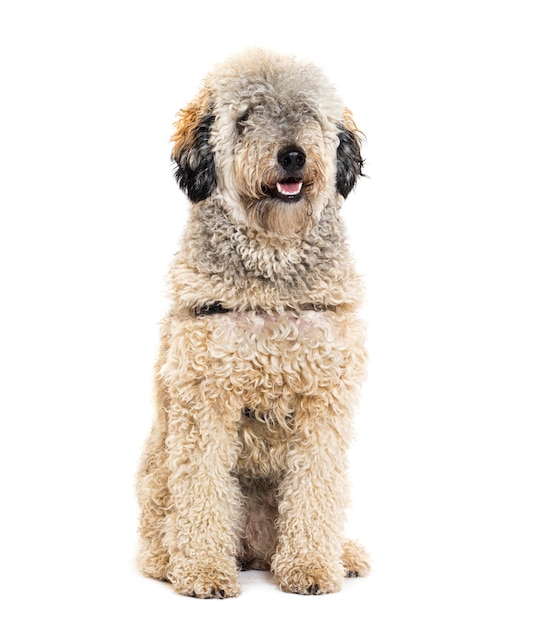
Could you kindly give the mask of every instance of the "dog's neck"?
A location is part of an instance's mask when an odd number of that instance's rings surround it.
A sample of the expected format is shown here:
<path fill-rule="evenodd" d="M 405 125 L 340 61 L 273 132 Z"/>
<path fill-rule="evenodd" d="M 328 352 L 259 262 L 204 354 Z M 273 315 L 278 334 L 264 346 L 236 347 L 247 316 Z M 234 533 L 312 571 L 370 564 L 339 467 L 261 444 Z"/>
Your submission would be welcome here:
<path fill-rule="evenodd" d="M 257 231 L 246 226 L 233 224 L 221 206 L 210 201 L 195 205 L 183 238 L 182 246 L 171 269 L 170 280 L 178 304 L 182 309 L 187 303 L 193 311 L 217 305 L 225 310 L 265 310 L 279 308 L 319 310 L 330 307 L 357 304 L 349 301 L 349 293 L 361 293 L 359 278 L 354 272 L 343 228 L 336 206 L 328 206 L 315 226 L 302 236 L 283 238 Z M 355 289 L 350 289 L 350 282 L 355 283 Z"/>

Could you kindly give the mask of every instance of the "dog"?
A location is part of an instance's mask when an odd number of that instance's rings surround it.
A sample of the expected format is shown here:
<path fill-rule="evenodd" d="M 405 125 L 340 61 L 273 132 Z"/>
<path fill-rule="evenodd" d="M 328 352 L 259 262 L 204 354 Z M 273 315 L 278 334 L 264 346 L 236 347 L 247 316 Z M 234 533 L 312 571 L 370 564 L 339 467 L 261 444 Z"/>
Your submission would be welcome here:
<path fill-rule="evenodd" d="M 360 545 L 343 537 L 347 501 L 346 450 L 352 439 L 352 419 L 365 369 L 364 327 L 357 314 L 362 298 L 362 282 L 354 269 L 339 208 L 363 173 L 361 134 L 331 83 L 314 64 L 256 48 L 230 58 L 207 76 L 196 99 L 179 113 L 174 127 L 172 156 L 177 181 L 192 203 L 180 248 L 169 271 L 171 307 L 162 324 L 160 350 L 155 369 L 156 416 L 145 448 L 136 486 L 141 510 L 139 567 L 146 576 L 171 582 L 177 592 L 188 596 L 224 598 L 239 595 L 238 570 L 247 568 L 271 570 L 282 591 L 313 595 L 339 591 L 344 577 L 364 576 L 369 570 L 368 556 Z"/>

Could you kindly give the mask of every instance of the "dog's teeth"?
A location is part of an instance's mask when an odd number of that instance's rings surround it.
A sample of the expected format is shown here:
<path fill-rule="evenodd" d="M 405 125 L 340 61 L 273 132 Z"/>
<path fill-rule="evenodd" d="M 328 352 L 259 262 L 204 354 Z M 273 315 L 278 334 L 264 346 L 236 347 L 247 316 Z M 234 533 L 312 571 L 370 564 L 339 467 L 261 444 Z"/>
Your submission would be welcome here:
<path fill-rule="evenodd" d="M 302 186 L 302 182 L 293 182 L 281 183 L 277 182 L 277 188 L 278 192 L 284 195 L 297 195 L 301 190 Z"/>

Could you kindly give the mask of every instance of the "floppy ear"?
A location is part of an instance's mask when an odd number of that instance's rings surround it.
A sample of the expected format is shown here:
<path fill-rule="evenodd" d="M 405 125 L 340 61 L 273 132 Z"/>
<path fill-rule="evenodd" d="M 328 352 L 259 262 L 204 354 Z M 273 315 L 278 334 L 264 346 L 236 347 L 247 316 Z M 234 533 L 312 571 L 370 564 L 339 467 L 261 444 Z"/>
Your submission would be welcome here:
<path fill-rule="evenodd" d="M 196 202 L 203 200 L 209 197 L 217 185 L 215 164 L 212 148 L 209 141 L 211 132 L 211 127 L 215 118 L 212 114 L 207 97 L 203 96 L 179 112 L 172 138 L 174 145 L 172 151 L 172 159 L 175 163 L 175 177 L 181 189 L 186 192 L 191 201 Z"/>
<path fill-rule="evenodd" d="M 364 163 L 360 153 L 361 141 L 361 134 L 354 122 L 350 111 L 346 109 L 342 123 L 338 124 L 338 130 L 339 144 L 337 150 L 336 177 L 336 184 L 337 190 L 345 199 L 355 185 L 358 179 L 362 174 L 362 170 Z"/>

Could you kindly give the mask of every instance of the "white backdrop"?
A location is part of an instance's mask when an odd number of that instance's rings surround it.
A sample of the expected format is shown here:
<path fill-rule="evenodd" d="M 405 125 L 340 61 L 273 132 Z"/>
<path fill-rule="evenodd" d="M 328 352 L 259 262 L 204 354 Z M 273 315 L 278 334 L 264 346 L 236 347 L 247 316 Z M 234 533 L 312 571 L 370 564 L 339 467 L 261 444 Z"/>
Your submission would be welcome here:
<path fill-rule="evenodd" d="M 3 623 L 108 624 L 211 623 L 272 623 L 348 621 L 359 624 L 536 624 L 537 542 L 537 358 L 536 231 L 538 147 L 535 22 L 529 1 L 364 1 L 174 2 L 100 1 L 86 2 L 11 2 L 0 14 L 1 90 L 0 141 L 1 385 L 1 570 Z M 134 568 L 137 514 L 133 479 L 152 415 L 151 378 L 160 318 L 167 306 L 164 278 L 186 215 L 186 201 L 171 177 L 168 141 L 175 112 L 193 97 L 205 72 L 229 53 L 257 44 L 307 57 L 321 65 L 338 86 L 367 139 L 364 150 L 368 178 L 361 181 L 344 208 L 358 267 L 369 289 L 364 315 L 369 325 L 370 374 L 357 415 L 357 439 L 351 454 L 353 505 L 347 525 L 372 553 L 373 571 L 368 579 L 346 581 L 341 594 L 311 599 L 281 594 L 267 574 L 243 574 L 241 598 L 208 603 L 174 595 L 170 586 L 141 578 Z"/>

